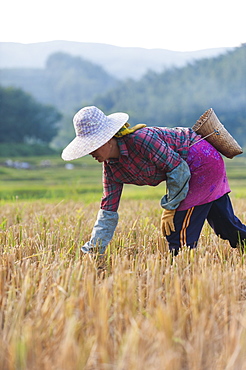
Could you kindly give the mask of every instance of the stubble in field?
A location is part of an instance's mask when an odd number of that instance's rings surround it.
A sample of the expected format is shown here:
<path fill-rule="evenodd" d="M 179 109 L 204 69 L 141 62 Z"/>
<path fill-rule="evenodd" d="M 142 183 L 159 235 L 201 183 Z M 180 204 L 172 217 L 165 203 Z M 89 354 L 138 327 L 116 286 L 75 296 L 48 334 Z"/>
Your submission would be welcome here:
<path fill-rule="evenodd" d="M 172 258 L 160 233 L 159 227 L 161 210 L 156 201 L 122 201 L 120 209 L 120 221 L 113 239 L 103 259 L 80 254 L 79 247 L 89 238 L 98 209 L 98 204 L 86 205 L 76 202 L 62 202 L 55 204 L 36 202 L 18 202 L 1 205 L 0 238 L 1 251 L 0 272 L 0 368 L 4 370 L 15 369 L 46 369 L 127 370 L 232 369 L 246 369 L 246 316 L 245 312 L 246 286 L 245 256 L 235 249 L 230 248 L 228 242 L 218 239 L 207 225 L 204 226 L 198 249 L 191 251 L 184 249 L 177 257 Z M 245 222 L 246 201 L 241 199 L 234 202 L 236 213 Z"/>

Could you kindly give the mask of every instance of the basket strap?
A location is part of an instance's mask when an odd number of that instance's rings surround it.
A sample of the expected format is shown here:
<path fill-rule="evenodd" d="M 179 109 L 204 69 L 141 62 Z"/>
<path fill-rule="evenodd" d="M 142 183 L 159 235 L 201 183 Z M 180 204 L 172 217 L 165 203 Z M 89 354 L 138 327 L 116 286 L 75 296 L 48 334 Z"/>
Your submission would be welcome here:
<path fill-rule="evenodd" d="M 189 146 L 189 148 L 197 143 L 199 143 L 201 141 L 214 134 L 219 135 L 220 135 L 220 131 L 218 129 L 214 129 L 214 131 L 207 135 L 203 137 L 194 143 Z"/>

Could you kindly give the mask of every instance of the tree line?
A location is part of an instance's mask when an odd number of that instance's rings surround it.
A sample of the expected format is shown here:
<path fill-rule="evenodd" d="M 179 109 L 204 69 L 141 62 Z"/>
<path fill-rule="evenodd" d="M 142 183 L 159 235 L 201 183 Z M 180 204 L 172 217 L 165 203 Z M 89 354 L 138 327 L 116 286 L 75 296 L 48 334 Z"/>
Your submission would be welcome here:
<path fill-rule="evenodd" d="M 162 73 L 157 73 L 150 71 L 139 81 L 128 80 L 121 83 L 118 87 L 103 95 L 95 98 L 95 104 L 102 108 L 107 113 L 118 111 L 127 111 L 133 124 L 144 122 L 151 126 L 192 126 L 200 116 L 209 108 L 213 108 L 221 121 L 230 132 L 244 145 L 246 144 L 246 44 L 224 55 L 214 58 L 197 61 L 182 68 L 173 68 Z"/>
<path fill-rule="evenodd" d="M 52 106 L 44 105 L 38 102 L 30 95 L 19 89 L 10 87 L 8 88 L 4 88 L 0 86 L 0 129 L 1 133 L 0 138 L 0 155 L 5 156 L 15 153 L 15 155 L 28 153 L 32 155 L 40 151 L 40 146 L 45 148 L 45 152 L 49 151 L 47 146 L 58 133 L 58 123 L 62 116 L 56 108 Z M 26 146 L 36 144 L 33 151 L 27 151 L 22 144 Z M 40 154 L 44 154 L 43 149 Z"/>

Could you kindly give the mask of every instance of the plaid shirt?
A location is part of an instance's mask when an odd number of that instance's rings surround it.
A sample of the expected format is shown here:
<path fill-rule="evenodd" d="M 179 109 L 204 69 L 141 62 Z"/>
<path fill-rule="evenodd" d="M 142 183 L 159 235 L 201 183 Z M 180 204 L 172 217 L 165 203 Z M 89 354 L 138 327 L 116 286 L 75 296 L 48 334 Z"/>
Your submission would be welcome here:
<path fill-rule="evenodd" d="M 115 159 L 109 159 L 103 163 L 103 185 L 104 191 L 101 203 L 101 209 L 116 212 L 118 208 L 123 187 L 123 184 L 133 184 L 141 186 L 144 185 L 156 186 L 161 182 L 166 180 L 166 173 L 172 170 L 180 164 L 182 160 L 186 160 L 188 154 L 189 146 L 201 138 L 190 128 L 182 128 L 146 127 L 135 132 L 117 139 L 120 152 L 119 158 Z"/>

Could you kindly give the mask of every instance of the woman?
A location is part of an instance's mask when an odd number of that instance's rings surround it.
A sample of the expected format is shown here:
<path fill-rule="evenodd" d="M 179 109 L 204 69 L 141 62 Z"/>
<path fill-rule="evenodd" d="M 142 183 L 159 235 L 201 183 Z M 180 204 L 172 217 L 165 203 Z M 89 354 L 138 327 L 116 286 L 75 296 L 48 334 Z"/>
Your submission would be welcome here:
<path fill-rule="evenodd" d="M 168 242 L 170 251 L 176 255 L 181 247 L 186 246 L 192 248 L 196 247 L 202 227 L 206 218 L 217 235 L 223 239 L 228 240 L 233 248 L 243 244 L 246 239 L 246 227 L 234 214 L 228 194 L 230 190 L 222 157 L 214 147 L 198 135 L 190 128 L 183 128 L 147 127 L 143 124 L 130 128 L 127 122 L 129 117 L 127 113 L 116 113 L 106 116 L 101 110 L 94 106 L 82 108 L 73 118 L 76 137 L 64 150 L 61 157 L 65 160 L 72 160 L 89 154 L 99 162 L 103 163 L 103 182 L 104 192 L 101 202 L 101 206 L 92 233 L 91 238 L 81 249 L 85 254 L 99 249 L 99 253 L 103 254 L 107 245 L 111 240 L 118 222 L 118 208 L 123 187 L 123 184 L 130 184 L 155 186 L 166 180 L 167 194 L 162 197 L 161 205 L 164 209 L 161 219 L 161 229 Z"/>

